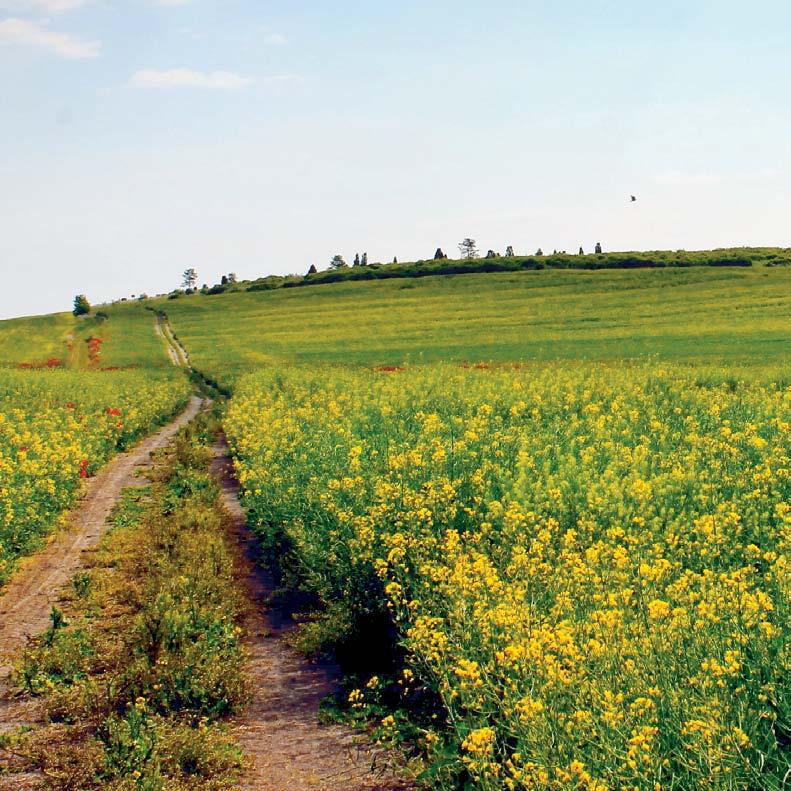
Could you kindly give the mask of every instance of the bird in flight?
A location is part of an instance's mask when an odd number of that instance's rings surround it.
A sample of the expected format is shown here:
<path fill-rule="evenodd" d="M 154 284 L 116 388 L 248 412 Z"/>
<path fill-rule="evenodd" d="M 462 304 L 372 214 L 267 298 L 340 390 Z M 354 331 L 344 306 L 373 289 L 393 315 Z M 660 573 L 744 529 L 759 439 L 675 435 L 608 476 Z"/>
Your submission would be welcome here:
<path fill-rule="evenodd" d="M 631 195 L 631 202 L 636 202 L 637 200 L 637 198 L 633 195 Z"/>

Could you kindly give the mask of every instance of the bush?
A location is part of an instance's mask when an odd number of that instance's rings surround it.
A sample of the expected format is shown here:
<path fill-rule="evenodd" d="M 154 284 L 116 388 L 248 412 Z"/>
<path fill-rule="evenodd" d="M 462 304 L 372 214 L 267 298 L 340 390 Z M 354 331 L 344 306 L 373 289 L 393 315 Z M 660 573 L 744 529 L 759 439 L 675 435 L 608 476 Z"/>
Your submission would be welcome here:
<path fill-rule="evenodd" d="M 90 303 L 85 295 L 79 295 L 74 298 L 73 315 L 77 317 L 89 314 L 91 309 Z"/>

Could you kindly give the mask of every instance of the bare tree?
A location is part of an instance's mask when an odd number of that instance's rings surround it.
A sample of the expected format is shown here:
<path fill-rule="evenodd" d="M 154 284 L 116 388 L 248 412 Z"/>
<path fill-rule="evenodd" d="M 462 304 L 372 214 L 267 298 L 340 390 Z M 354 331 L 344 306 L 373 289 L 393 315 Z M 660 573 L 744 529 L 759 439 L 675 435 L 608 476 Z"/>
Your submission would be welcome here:
<path fill-rule="evenodd" d="M 478 253 L 476 241 L 471 238 L 466 238 L 458 245 L 462 259 L 466 259 L 468 260 L 478 258 Z"/>
<path fill-rule="evenodd" d="M 197 284 L 198 276 L 197 271 L 193 268 L 189 268 L 184 271 L 183 276 L 182 284 L 185 289 L 189 290 L 193 290 Z"/>

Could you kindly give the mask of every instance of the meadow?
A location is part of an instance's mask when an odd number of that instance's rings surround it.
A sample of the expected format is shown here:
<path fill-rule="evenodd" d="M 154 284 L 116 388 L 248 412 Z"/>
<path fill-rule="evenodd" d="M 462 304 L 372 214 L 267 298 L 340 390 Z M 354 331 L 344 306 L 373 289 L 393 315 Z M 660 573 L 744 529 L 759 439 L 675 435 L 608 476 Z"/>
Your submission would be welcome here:
<path fill-rule="evenodd" d="M 694 362 L 719 361 L 730 364 L 788 360 L 791 349 L 791 268 L 758 266 L 740 270 L 702 268 L 629 271 L 550 271 L 434 277 L 412 280 L 336 284 L 309 288 L 206 296 L 200 294 L 173 300 L 157 300 L 156 306 L 167 313 L 178 336 L 188 348 L 194 367 L 226 385 L 262 365 L 304 363 L 315 365 L 330 363 L 364 366 L 414 364 L 444 361 L 596 360 L 647 357 Z"/>

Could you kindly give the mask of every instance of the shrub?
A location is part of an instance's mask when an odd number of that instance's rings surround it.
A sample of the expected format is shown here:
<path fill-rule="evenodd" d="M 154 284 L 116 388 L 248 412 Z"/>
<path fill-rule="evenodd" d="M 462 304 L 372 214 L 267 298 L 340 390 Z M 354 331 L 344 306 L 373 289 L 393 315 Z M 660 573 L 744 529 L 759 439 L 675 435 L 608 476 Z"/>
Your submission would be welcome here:
<path fill-rule="evenodd" d="M 90 303 L 85 295 L 79 295 L 74 298 L 73 315 L 77 317 L 90 314 L 91 309 Z"/>

